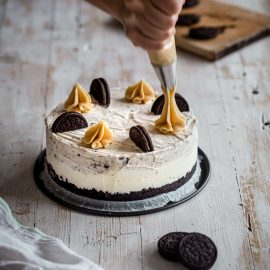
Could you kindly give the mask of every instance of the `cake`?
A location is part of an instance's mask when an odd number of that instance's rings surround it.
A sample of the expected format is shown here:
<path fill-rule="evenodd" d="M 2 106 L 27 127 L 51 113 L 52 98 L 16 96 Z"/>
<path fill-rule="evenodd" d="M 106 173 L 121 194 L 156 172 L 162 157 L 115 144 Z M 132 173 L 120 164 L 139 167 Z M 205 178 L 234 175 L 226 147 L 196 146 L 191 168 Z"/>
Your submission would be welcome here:
<path fill-rule="evenodd" d="M 185 122 L 185 126 L 180 132 L 163 134 L 154 126 L 158 116 L 153 113 L 153 100 L 157 96 L 147 92 L 143 92 L 141 88 L 148 89 L 149 85 L 140 83 L 140 90 L 135 89 L 133 94 L 127 91 L 125 96 L 125 88 L 111 88 L 109 95 L 103 92 L 97 92 L 107 99 L 107 104 L 102 104 L 94 99 L 88 99 L 84 91 L 81 97 L 83 106 L 90 100 L 92 106 L 80 107 L 84 112 L 75 112 L 82 115 L 83 128 L 66 131 L 56 129 L 56 119 L 64 118 L 67 111 L 75 111 L 69 107 L 68 100 L 74 98 L 75 91 L 78 95 L 78 90 L 74 89 L 66 103 L 59 104 L 45 119 L 46 127 L 46 152 L 47 168 L 51 178 L 61 186 L 74 193 L 96 199 L 115 201 L 122 201 L 139 200 L 176 190 L 186 183 L 192 176 L 196 168 L 198 151 L 198 145 L 197 122 L 191 110 L 182 112 Z M 87 132 L 93 134 L 102 131 L 107 137 L 97 145 L 90 147 L 84 143 Z M 142 150 L 139 145 L 131 136 L 132 128 L 139 133 L 144 131 L 137 139 L 142 141 L 149 142 L 151 147 L 147 150 Z M 108 85 L 104 79 L 102 90 L 108 90 Z M 131 98 L 136 91 L 141 98 Z M 89 127 L 93 128 L 89 132 Z"/>

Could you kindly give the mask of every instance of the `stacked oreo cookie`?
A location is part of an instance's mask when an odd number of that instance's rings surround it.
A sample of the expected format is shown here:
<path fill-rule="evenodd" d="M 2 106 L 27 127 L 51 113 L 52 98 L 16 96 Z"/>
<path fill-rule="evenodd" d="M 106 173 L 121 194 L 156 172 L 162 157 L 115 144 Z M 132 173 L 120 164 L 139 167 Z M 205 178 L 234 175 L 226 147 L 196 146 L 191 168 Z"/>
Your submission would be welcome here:
<path fill-rule="evenodd" d="M 158 249 L 161 256 L 166 259 L 172 261 L 179 261 L 189 269 L 196 270 L 206 270 L 211 268 L 214 264 L 216 260 L 217 256 L 217 250 L 216 246 L 212 240 L 208 237 L 206 235 L 194 232 L 193 233 L 179 232 L 171 232 L 161 237 L 158 242 Z"/>
<path fill-rule="evenodd" d="M 202 40 L 207 40 L 216 38 L 218 35 L 223 33 L 226 29 L 227 28 L 231 28 L 235 27 L 231 25 L 227 26 L 198 26 L 198 25 L 194 27 L 193 25 L 195 25 L 199 23 L 201 19 L 201 16 L 195 13 L 193 13 L 187 12 L 189 13 L 180 14 L 176 23 L 177 26 L 182 27 L 190 27 L 188 35 L 186 37 L 191 39 L 204 41 Z M 188 9 L 196 6 L 200 3 L 199 0 L 186 0 L 185 4 L 183 5 L 183 9 Z"/>

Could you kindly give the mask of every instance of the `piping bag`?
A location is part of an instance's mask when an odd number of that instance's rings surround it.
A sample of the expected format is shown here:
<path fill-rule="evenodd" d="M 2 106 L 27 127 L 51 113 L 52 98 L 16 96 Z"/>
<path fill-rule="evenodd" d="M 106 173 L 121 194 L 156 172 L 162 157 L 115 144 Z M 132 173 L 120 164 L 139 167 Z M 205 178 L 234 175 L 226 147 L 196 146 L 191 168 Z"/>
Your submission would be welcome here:
<path fill-rule="evenodd" d="M 179 110 L 174 97 L 176 89 L 176 65 L 177 59 L 174 36 L 170 43 L 166 45 L 163 49 L 156 51 L 148 51 L 149 58 L 158 77 L 160 81 L 163 92 L 165 97 L 165 101 L 162 112 L 160 118 L 155 121 L 155 125 L 158 130 L 162 133 L 176 133 L 184 129 L 185 125 L 185 118 Z"/>
<path fill-rule="evenodd" d="M 162 88 L 163 89 L 170 90 L 175 88 L 176 86 L 176 65 L 177 59 L 175 43 L 174 36 L 169 43 L 162 49 L 157 51 L 148 51 L 148 54 L 152 65 L 160 81 Z"/>

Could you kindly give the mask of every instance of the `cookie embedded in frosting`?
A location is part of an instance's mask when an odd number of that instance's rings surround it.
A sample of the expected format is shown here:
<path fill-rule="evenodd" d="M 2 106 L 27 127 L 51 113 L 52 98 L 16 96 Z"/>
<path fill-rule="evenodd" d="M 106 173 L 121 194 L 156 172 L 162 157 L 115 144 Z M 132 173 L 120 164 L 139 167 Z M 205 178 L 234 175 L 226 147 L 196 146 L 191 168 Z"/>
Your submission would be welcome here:
<path fill-rule="evenodd" d="M 150 136 L 149 134 L 143 126 L 139 125 L 131 127 L 131 128 L 129 132 L 129 136 L 132 141 L 142 150 L 145 152 L 149 152 L 154 151 L 154 147 Z"/>
<path fill-rule="evenodd" d="M 151 112 L 155 114 L 156 115 L 160 115 L 162 112 L 164 106 L 165 100 L 163 93 L 162 95 L 158 97 L 152 105 L 151 110 Z M 176 104 L 180 112 L 188 112 L 189 110 L 189 105 L 187 101 L 186 101 L 184 97 L 182 97 L 179 93 L 175 93 L 175 98 Z"/>
<path fill-rule="evenodd" d="M 106 122 L 102 120 L 102 121 L 99 122 L 89 127 L 86 132 L 83 138 L 82 137 L 82 142 L 87 145 L 94 149 L 105 148 L 107 148 L 112 141 L 113 140 L 113 136 Z"/>
<path fill-rule="evenodd" d="M 93 105 L 92 102 L 91 98 L 87 91 L 78 83 L 76 83 L 73 87 L 69 96 L 64 105 L 65 110 L 68 112 L 73 112 L 86 113 L 90 111 L 91 111 Z"/>
<path fill-rule="evenodd" d="M 184 129 L 186 123 L 184 115 L 181 113 L 177 106 L 175 99 L 175 95 L 176 89 L 174 88 L 170 90 L 168 89 L 163 89 L 165 100 L 164 106 L 160 118 L 155 121 L 155 125 L 158 130 L 162 133 L 176 133 Z"/>
<path fill-rule="evenodd" d="M 51 129 L 53 133 L 60 133 L 64 132 L 71 131 L 88 127 L 88 125 L 87 121 L 82 114 L 75 112 L 66 112 L 57 117 L 57 118 L 52 125 L 52 127 Z"/>
<path fill-rule="evenodd" d="M 126 89 L 125 96 L 126 100 L 138 104 L 144 104 L 149 102 L 155 99 L 155 93 L 153 89 L 150 84 L 143 80 L 141 80 L 141 81 L 135 84 L 130 86 Z"/>

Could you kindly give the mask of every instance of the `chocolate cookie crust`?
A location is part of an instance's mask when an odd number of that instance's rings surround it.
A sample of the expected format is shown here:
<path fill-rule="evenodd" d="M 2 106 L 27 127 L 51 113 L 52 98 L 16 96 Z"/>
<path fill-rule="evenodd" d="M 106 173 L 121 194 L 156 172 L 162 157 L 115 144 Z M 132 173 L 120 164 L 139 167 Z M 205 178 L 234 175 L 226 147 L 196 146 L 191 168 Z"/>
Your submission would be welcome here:
<path fill-rule="evenodd" d="M 56 174 L 51 164 L 47 163 L 47 168 L 49 173 L 52 178 L 56 183 L 70 191 L 79 195 L 91 198 L 103 200 L 116 201 L 125 201 L 140 200 L 158 195 L 158 194 L 165 193 L 176 190 L 187 182 L 193 175 L 196 169 L 197 163 L 196 162 L 190 172 L 188 172 L 185 176 L 170 184 L 165 185 L 159 188 L 154 188 L 144 189 L 140 191 L 136 191 L 129 193 L 114 193 L 114 194 L 106 192 L 100 191 L 95 190 L 97 189 L 82 189 L 77 187 L 73 184 L 68 182 L 68 179 L 63 179 L 63 177 Z"/>

